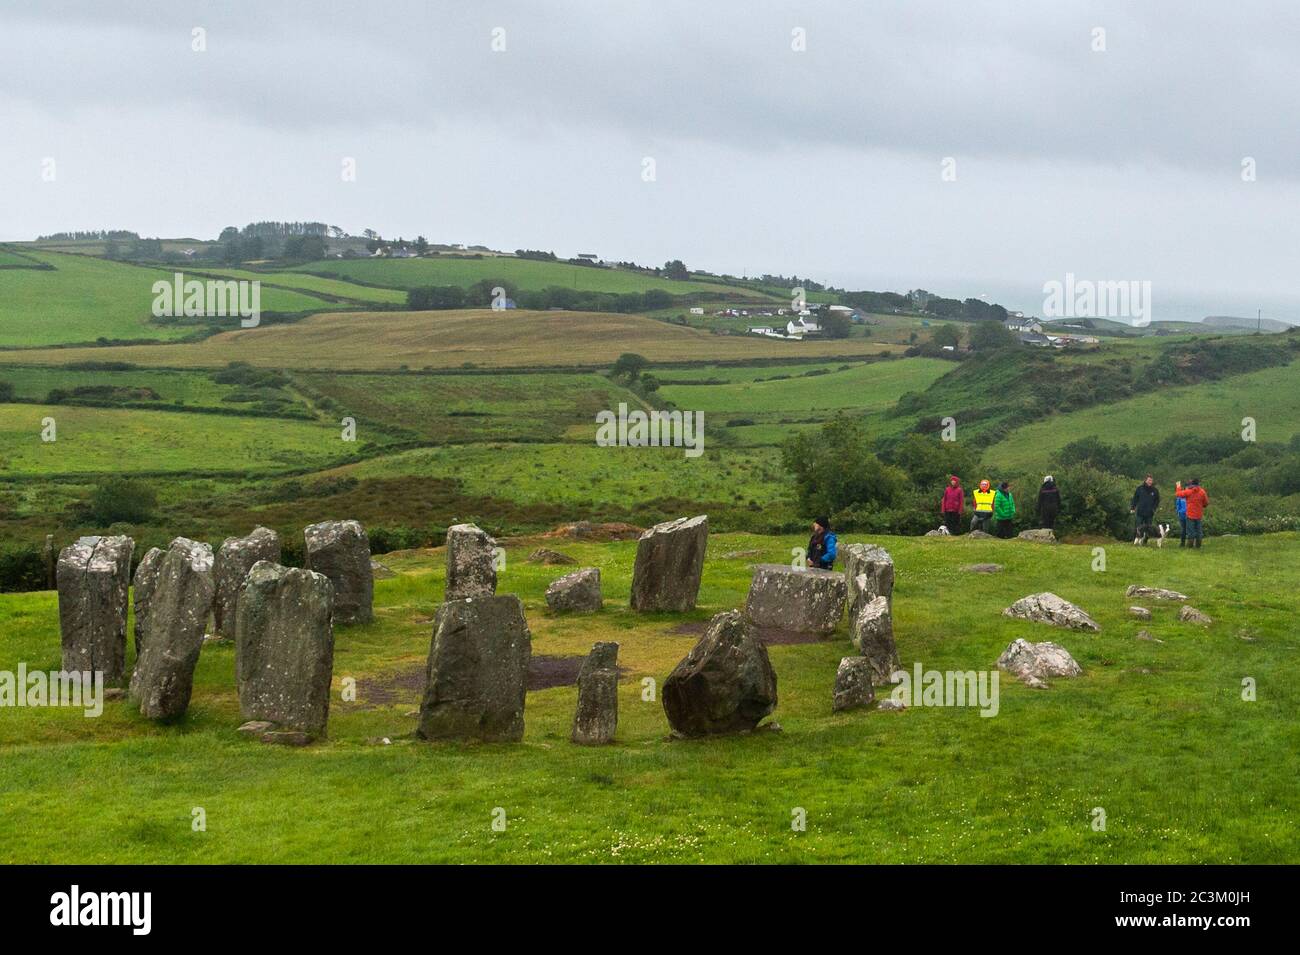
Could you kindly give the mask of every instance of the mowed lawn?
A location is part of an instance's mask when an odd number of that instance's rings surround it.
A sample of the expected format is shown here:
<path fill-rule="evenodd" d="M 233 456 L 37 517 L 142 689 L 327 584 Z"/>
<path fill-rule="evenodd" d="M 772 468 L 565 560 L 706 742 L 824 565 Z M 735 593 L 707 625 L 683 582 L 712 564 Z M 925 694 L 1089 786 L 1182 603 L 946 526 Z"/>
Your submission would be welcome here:
<path fill-rule="evenodd" d="M 174 280 L 174 273 L 185 269 L 147 268 L 71 254 L 32 253 L 30 258 L 53 266 L 53 270 L 0 269 L 0 347 L 15 347 L 91 343 L 99 339 L 122 340 L 140 339 L 171 340 L 195 333 L 194 323 L 160 324 L 152 320 L 153 283 Z M 328 307 L 327 302 L 300 292 L 263 288 L 261 294 L 262 311 L 297 312 Z"/>
<path fill-rule="evenodd" d="M 681 408 L 712 412 L 752 412 L 756 414 L 848 409 L 877 410 L 892 406 L 905 392 L 922 390 L 956 366 L 952 362 L 917 357 L 857 364 L 844 370 L 822 371 L 811 375 L 804 371 L 785 371 L 791 377 L 773 378 L 763 375 L 764 369 L 748 369 L 755 378 L 762 379 L 711 385 L 662 385 L 661 395 Z"/>
<path fill-rule="evenodd" d="M 315 423 L 281 419 L 191 413 L 108 409 L 56 405 L 0 404 L 0 478 L 52 475 L 201 472 L 240 475 L 321 465 L 348 457 L 356 446 L 344 443 L 335 422 Z M 41 439 L 47 417 L 54 420 L 54 442 Z"/>
<path fill-rule="evenodd" d="M 295 267 L 294 271 L 340 276 L 349 280 L 399 289 L 445 285 L 469 286 L 484 280 L 505 280 L 522 290 L 538 290 L 557 285 L 582 291 L 629 293 L 660 289 L 675 295 L 688 295 L 708 292 L 738 294 L 762 298 L 751 291 L 719 283 L 673 280 L 621 269 L 574 266 L 563 263 L 510 257 L 490 256 L 479 259 L 440 258 L 328 260 Z"/>
<path fill-rule="evenodd" d="M 196 343 L 37 350 L 10 353 L 5 360 L 16 363 L 49 364 L 96 360 L 182 368 L 221 367 L 234 360 L 275 368 L 373 370 L 402 368 L 509 367 L 608 367 L 624 352 L 635 352 L 653 361 L 673 362 L 804 357 L 856 357 L 894 351 L 897 347 L 860 339 L 793 342 L 762 340 L 754 336 L 720 336 L 631 314 L 477 310 L 318 313 L 296 323 L 225 332 Z"/>
<path fill-rule="evenodd" d="M 241 737 L 231 646 L 204 647 L 189 713 L 173 726 L 146 722 L 125 702 L 111 702 L 97 720 L 68 709 L 0 708 L 0 860 L 7 863 L 502 862 L 797 862 L 1296 863 L 1300 858 L 1294 620 L 1300 606 L 1290 572 L 1300 541 L 1295 535 L 1211 540 L 1199 553 L 1112 546 L 1106 572 L 1093 572 L 1091 548 L 991 541 L 880 538 L 896 559 L 895 631 L 904 668 L 987 671 L 1012 639 L 1055 640 L 1071 651 L 1085 672 L 1040 691 L 1002 681 L 995 717 L 971 708 L 914 707 L 904 712 L 830 712 L 837 661 L 851 651 L 844 628 L 823 642 L 771 647 L 782 732 L 672 743 L 660 700 L 663 680 L 696 639 L 677 628 L 742 604 L 754 560 L 784 560 L 801 539 L 714 535 L 696 612 L 640 616 L 625 609 L 635 544 L 545 543 L 602 570 L 607 607 L 595 616 L 560 617 L 545 610 L 543 589 L 568 568 L 530 565 L 523 558 L 538 541 L 512 542 L 498 588 L 524 599 L 535 656 L 577 657 L 599 639 L 621 642 L 618 742 L 592 750 L 567 742 L 576 690 L 563 685 L 529 692 L 522 744 L 429 744 L 412 738 L 434 611 L 443 594 L 443 552 L 412 552 L 383 558 L 400 576 L 376 583 L 377 621 L 337 632 L 329 740 L 304 749 L 270 747 Z M 59 644 L 55 595 L 0 595 L 0 670 L 58 668 Z M 1103 630 L 1091 636 L 1004 618 L 1000 611 L 1020 595 L 1050 588 L 1093 613 Z M 1176 622 L 1176 606 L 1153 605 L 1154 621 L 1142 625 L 1128 617 L 1124 588 L 1134 582 L 1180 588 L 1216 620 L 1209 628 Z M 997 575 L 970 575 L 962 566 L 991 559 L 1005 566 Z M 356 701 L 340 701 L 347 679 L 356 679 Z M 1242 700 L 1245 678 L 1253 679 L 1258 699 Z M 799 809 L 806 813 L 806 832 L 790 825 Z M 1135 640 L 1143 626 L 1164 643 Z M 758 556 L 722 559 L 745 549 Z M 200 809 L 207 828 L 191 825 Z"/>
<path fill-rule="evenodd" d="M 1067 444 L 1090 436 L 1112 444 L 1120 443 L 1139 446 L 1175 435 L 1241 435 L 1244 417 L 1254 418 L 1258 441 L 1287 442 L 1300 431 L 1300 365 L 1295 363 L 1192 386 L 1168 388 L 1135 398 L 1061 414 L 1022 427 L 985 451 L 985 458 L 1007 468 L 1032 470 L 1051 464 L 1055 454 Z"/>

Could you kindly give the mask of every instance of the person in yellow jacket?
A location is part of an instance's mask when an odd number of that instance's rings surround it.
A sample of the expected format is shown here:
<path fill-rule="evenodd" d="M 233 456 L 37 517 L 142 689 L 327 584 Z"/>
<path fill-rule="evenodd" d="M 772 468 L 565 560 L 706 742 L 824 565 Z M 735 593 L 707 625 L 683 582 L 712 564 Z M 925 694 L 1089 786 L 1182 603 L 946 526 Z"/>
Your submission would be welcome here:
<path fill-rule="evenodd" d="M 983 479 L 972 493 L 974 507 L 970 530 L 973 532 L 978 530 L 988 533 L 992 523 L 996 493 L 992 488 L 989 479 Z"/>

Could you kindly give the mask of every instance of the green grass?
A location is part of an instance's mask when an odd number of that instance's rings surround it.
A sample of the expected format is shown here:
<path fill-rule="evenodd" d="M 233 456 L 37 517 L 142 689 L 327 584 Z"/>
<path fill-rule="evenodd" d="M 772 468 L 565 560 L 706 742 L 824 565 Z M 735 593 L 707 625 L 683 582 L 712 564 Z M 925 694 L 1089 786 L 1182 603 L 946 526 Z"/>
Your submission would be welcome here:
<path fill-rule="evenodd" d="M 48 405 L 0 404 L 0 477 L 9 478 L 48 475 L 155 473 L 196 471 L 240 475 L 321 465 L 346 457 L 356 446 L 340 441 L 340 429 L 334 422 L 316 423 L 277 419 Z M 48 417 L 55 420 L 57 441 L 42 441 L 42 420 Z"/>
<path fill-rule="evenodd" d="M 551 286 L 560 286 L 585 291 L 617 293 L 643 292 L 650 289 L 661 289 L 678 296 L 712 292 L 734 294 L 744 291 L 728 285 L 699 281 L 669 280 L 626 270 L 575 266 L 560 263 L 509 257 L 485 257 L 481 259 L 436 258 L 406 259 L 329 260 L 296 267 L 294 271 L 341 276 L 345 279 L 393 288 L 408 289 L 417 287 L 447 285 L 469 286 L 485 279 L 504 279 L 522 290 L 539 290 Z"/>
<path fill-rule="evenodd" d="M 1256 419 L 1258 441 L 1285 442 L 1300 431 L 1300 366 L 1294 363 L 1192 386 L 1169 388 L 1130 399 L 1056 415 L 1014 430 L 1006 439 L 986 449 L 985 459 L 1011 469 L 1033 469 L 1048 464 L 1065 444 L 1087 437 L 1096 437 L 1110 444 L 1155 442 L 1173 435 L 1240 435 L 1245 416 Z"/>
<path fill-rule="evenodd" d="M 525 741 L 515 745 L 428 744 L 410 739 L 432 614 L 442 593 L 441 552 L 388 557 L 400 577 L 376 584 L 378 620 L 337 634 L 329 741 L 301 750 L 267 747 L 240 737 L 231 648 L 204 648 L 189 714 L 175 725 L 148 724 L 122 702 L 111 702 L 98 720 L 60 709 L 0 708 L 0 859 L 6 863 L 503 862 L 799 862 L 1296 863 L 1300 857 L 1293 755 L 1299 745 L 1293 620 L 1300 607 L 1288 570 L 1300 540 L 1286 536 L 1211 541 L 1200 553 L 1111 547 L 1107 572 L 1093 573 L 1089 548 L 1022 543 L 881 539 L 896 558 L 895 626 L 901 660 L 933 669 L 987 670 L 1014 637 L 1057 640 L 1078 658 L 1085 675 L 1036 691 L 1005 680 L 996 718 L 958 707 L 831 714 L 830 697 L 837 661 L 851 650 L 843 630 L 822 643 L 772 647 L 783 733 L 669 743 L 661 703 L 641 700 L 642 679 L 662 680 L 695 639 L 671 633 L 683 617 L 635 615 L 625 609 L 634 544 L 552 545 L 603 571 L 607 609 L 595 616 L 557 617 L 544 610 L 543 589 L 565 569 L 529 565 L 522 559 L 533 542 L 510 546 L 500 588 L 524 599 L 536 654 L 576 655 L 603 638 L 622 643 L 618 743 L 593 750 L 566 741 L 576 695 L 568 686 L 528 694 Z M 0 596 L 0 669 L 58 667 L 59 653 L 54 594 Z M 725 551 L 753 548 L 778 561 L 801 539 L 735 535 L 713 539 L 695 621 L 740 604 L 749 581 L 746 559 L 721 560 Z M 1174 607 L 1158 606 L 1147 628 L 1165 643 L 1136 642 L 1123 587 L 1132 582 L 1181 588 L 1217 620 L 1209 629 L 1176 623 Z M 1003 618 L 999 611 L 1018 596 L 1050 587 L 1095 615 L 1102 633 L 1087 636 Z M 968 575 L 962 565 L 987 559 L 1006 565 L 996 576 Z M 358 678 L 359 700 L 339 702 L 343 678 Z M 1257 682 L 1258 701 L 1241 700 L 1241 680 Z M 807 811 L 807 832 L 790 828 L 796 806 Z M 1090 826 L 1095 806 L 1108 814 L 1104 833 Z M 206 832 L 190 828 L 196 806 L 206 812 Z M 504 833 L 490 827 L 497 806 L 507 813 Z"/>
<path fill-rule="evenodd" d="M 53 270 L 0 269 L 0 347 L 20 347 L 93 342 L 101 338 L 112 340 L 172 340 L 194 334 L 196 327 L 192 322 L 160 323 L 152 318 L 153 282 L 170 281 L 181 268 L 146 268 L 77 255 L 32 253 L 30 258 L 53 266 Z M 293 291 L 263 288 L 261 302 L 263 312 L 297 312 L 330 307 L 323 300 Z"/>
<path fill-rule="evenodd" d="M 306 273 L 287 271 L 257 271 L 246 269 L 224 268 L 211 268 L 200 265 L 197 269 L 206 274 L 245 280 L 260 280 L 267 286 L 286 286 L 309 294 L 318 293 L 325 296 L 352 300 L 365 303 L 404 305 L 406 301 L 405 290 L 377 288 Z"/>
<path fill-rule="evenodd" d="M 126 388 L 151 388 L 161 397 L 157 404 L 164 410 L 168 404 L 180 404 L 193 407 L 231 407 L 231 403 L 223 403 L 223 397 L 239 390 L 239 386 L 215 383 L 208 373 L 152 369 L 109 371 L 88 371 L 54 367 L 24 366 L 0 366 L 0 382 L 8 382 L 14 386 L 16 396 L 26 400 L 43 401 L 51 390 L 103 385 Z"/>

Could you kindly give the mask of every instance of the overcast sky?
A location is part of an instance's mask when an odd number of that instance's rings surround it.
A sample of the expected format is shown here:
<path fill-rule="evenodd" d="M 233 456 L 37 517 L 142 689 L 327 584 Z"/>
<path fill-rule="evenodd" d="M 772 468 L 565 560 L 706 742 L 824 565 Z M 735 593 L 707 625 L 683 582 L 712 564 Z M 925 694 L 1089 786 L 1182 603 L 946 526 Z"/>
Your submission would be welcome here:
<path fill-rule="evenodd" d="M 113 3 L 5 0 L 0 7 L 0 240 L 73 229 L 128 228 L 145 235 L 214 237 L 223 226 L 264 219 L 310 220 L 434 241 L 551 249 L 656 264 L 673 257 L 715 272 L 800 274 L 840 285 L 978 295 L 1035 310 L 1050 279 L 1150 280 L 1156 319 L 1222 310 L 1300 319 L 1294 289 L 1300 246 L 1300 7 L 1287 1 L 1197 5 L 1184 2 L 766 2 L 751 0 L 363 2 L 117 0 Z M 340 176 L 345 156 L 357 163 L 354 183 Z M 1242 181 L 1245 158 L 1255 161 L 1256 180 Z M 195 28 L 205 31 L 206 51 L 193 51 Z M 55 181 L 41 178 L 47 158 L 55 159 Z M 504 30 L 504 51 L 493 50 L 496 29 Z M 956 180 L 941 175 L 950 156 Z"/>

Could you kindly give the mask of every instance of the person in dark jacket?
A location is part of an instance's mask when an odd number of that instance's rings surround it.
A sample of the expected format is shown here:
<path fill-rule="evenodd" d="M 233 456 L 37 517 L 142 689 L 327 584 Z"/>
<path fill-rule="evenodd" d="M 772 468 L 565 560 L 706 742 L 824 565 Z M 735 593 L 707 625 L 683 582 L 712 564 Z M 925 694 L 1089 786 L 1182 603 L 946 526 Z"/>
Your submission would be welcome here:
<path fill-rule="evenodd" d="M 835 534 L 831 531 L 829 519 L 825 517 L 820 517 L 815 520 L 806 555 L 808 567 L 826 570 L 832 570 L 837 554 L 837 539 Z"/>
<path fill-rule="evenodd" d="M 1037 505 L 1040 528 L 1053 529 L 1060 509 L 1060 492 L 1052 475 L 1046 475 L 1039 492 Z"/>
<path fill-rule="evenodd" d="M 1135 514 L 1135 543 L 1145 544 L 1150 536 L 1155 533 L 1154 520 L 1160 501 L 1160 493 L 1155 484 L 1153 476 L 1148 473 L 1143 483 L 1138 486 L 1131 500 L 1130 511 Z"/>

